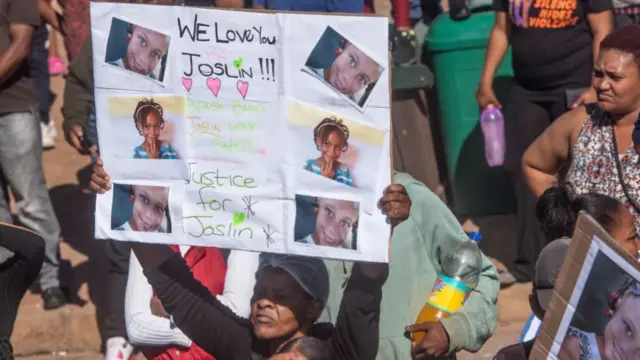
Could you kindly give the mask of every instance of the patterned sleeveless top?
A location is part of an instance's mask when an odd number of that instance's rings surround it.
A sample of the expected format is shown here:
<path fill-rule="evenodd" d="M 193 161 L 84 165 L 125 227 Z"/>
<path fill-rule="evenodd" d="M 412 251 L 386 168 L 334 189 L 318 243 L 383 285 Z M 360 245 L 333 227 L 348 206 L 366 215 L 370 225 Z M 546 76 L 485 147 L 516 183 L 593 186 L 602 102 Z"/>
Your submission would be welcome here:
<path fill-rule="evenodd" d="M 637 205 L 640 205 L 640 156 L 633 146 L 623 154 L 618 154 L 613 145 L 613 128 L 610 117 L 603 110 L 596 106 L 586 108 L 590 114 L 584 122 L 577 141 L 572 150 L 570 166 L 565 177 L 565 183 L 571 198 L 587 193 L 596 193 L 609 196 L 618 200 L 628 209 L 634 218 L 637 231 L 640 232 L 640 214 L 636 212 L 623 190 L 619 180 L 618 172 L 614 156 L 619 156 L 622 171 L 629 194 Z"/>

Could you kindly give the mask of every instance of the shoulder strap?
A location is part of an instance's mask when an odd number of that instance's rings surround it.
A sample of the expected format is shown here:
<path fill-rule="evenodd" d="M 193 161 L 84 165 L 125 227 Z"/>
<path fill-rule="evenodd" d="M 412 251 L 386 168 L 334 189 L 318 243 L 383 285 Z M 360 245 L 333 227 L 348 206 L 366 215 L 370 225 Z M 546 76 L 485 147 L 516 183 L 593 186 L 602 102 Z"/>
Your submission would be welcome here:
<path fill-rule="evenodd" d="M 624 176 L 621 165 L 617 148 L 617 141 L 614 126 L 611 127 L 612 132 L 613 148 L 613 155 L 617 170 L 619 181 L 622 187 L 623 191 L 625 195 L 636 212 L 640 215 L 640 206 L 638 206 L 628 192 L 628 188 L 624 180 Z"/>

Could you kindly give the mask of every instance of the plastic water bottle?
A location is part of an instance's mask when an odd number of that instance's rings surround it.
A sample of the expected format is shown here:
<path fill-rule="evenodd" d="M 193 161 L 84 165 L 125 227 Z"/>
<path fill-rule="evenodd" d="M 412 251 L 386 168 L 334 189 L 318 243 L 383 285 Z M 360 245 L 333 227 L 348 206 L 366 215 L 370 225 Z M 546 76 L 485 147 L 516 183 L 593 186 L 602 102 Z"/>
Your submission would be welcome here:
<path fill-rule="evenodd" d="M 480 123 L 484 137 L 485 149 L 485 157 L 489 166 L 491 167 L 502 166 L 504 162 L 505 149 L 504 120 L 501 110 L 489 104 L 482 112 L 480 118 Z"/>
<path fill-rule="evenodd" d="M 462 243 L 445 256 L 442 265 L 442 269 L 436 280 L 432 291 L 418 317 L 415 323 L 431 322 L 435 322 L 448 317 L 462 306 L 464 302 L 473 289 L 477 286 L 482 267 L 482 253 L 478 246 L 481 237 L 479 233 L 469 233 L 470 240 Z M 424 337 L 425 333 L 412 333 L 412 342 L 418 342 Z"/>

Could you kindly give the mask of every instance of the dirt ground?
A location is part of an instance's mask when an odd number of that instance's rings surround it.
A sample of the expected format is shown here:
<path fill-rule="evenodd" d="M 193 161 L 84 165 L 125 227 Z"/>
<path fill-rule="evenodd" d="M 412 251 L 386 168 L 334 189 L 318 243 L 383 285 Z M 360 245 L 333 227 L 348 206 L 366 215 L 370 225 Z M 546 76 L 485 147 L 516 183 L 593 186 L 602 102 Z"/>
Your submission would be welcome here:
<path fill-rule="evenodd" d="M 19 359 L 45 360 L 56 359 L 91 360 L 101 358 L 99 325 L 102 321 L 107 291 L 103 282 L 105 262 L 100 243 L 92 240 L 92 218 L 93 214 L 92 197 L 79 186 L 82 178 L 86 178 L 88 159 L 78 154 L 64 142 L 60 127 L 61 117 L 62 93 L 64 82 L 61 78 L 54 78 L 51 89 L 57 95 L 53 115 L 60 132 L 55 149 L 45 152 L 44 159 L 46 177 L 56 212 L 62 228 L 63 242 L 61 248 L 62 258 L 66 260 L 64 274 L 72 294 L 74 304 L 52 312 L 43 312 L 38 294 L 28 294 L 23 301 L 17 320 L 13 338 L 14 347 Z M 530 289 L 530 285 L 516 285 L 501 292 L 498 303 L 499 311 L 499 321 L 496 333 L 479 352 L 474 354 L 462 353 L 457 357 L 461 360 L 480 359 L 491 359 L 497 350 L 506 345 L 516 343 L 521 329 L 529 314 L 527 295 Z"/>

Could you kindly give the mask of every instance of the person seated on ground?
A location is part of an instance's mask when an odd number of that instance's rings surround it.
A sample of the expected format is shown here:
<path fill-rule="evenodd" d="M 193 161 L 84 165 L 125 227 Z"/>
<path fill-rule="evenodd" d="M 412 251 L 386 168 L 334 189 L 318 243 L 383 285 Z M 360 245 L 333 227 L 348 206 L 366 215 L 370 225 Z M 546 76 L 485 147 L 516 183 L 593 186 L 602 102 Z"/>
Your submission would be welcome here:
<path fill-rule="evenodd" d="M 13 359 L 13 350 L 10 341 L 20 302 L 28 289 L 36 279 L 41 269 L 44 260 L 45 246 L 44 239 L 35 232 L 6 223 L 0 223 L 0 246 L 15 254 L 0 265 L 0 359 L 7 360 Z"/>
<path fill-rule="evenodd" d="M 584 211 L 594 218 L 622 247 L 626 251 L 633 256 L 637 256 L 640 243 L 632 215 L 624 205 L 615 199 L 605 195 L 594 193 L 583 194 L 571 201 L 565 187 L 554 186 L 546 190 L 540 197 L 536 206 L 536 216 L 548 241 L 552 242 L 562 238 L 571 238 L 580 211 Z M 533 314 L 527 322 L 521 336 L 521 342 L 525 342 L 536 337 L 539 332 L 542 318 Z"/>
<path fill-rule="evenodd" d="M 548 307 L 559 271 L 564 261 L 571 239 L 567 237 L 562 237 L 549 243 L 541 252 L 535 266 L 535 273 L 531 292 L 529 296 L 529 302 L 535 318 L 539 319 L 543 319 Z M 528 360 L 535 342 L 535 337 L 526 341 L 503 348 L 495 355 L 494 360 Z"/>
<path fill-rule="evenodd" d="M 352 275 L 345 288 L 340 312 L 335 327 L 318 333 L 315 324 L 329 296 L 329 281 L 326 267 L 323 260 L 289 255 L 261 254 L 251 305 L 250 321 L 239 317 L 212 295 L 207 288 L 197 281 L 181 257 L 165 245 L 131 243 L 134 253 L 145 271 L 145 275 L 174 323 L 195 343 L 208 353 L 218 359 L 265 359 L 278 354 L 288 341 L 304 336 L 313 336 L 326 340 L 333 360 L 374 360 L 378 347 L 379 320 L 383 285 L 388 274 L 388 264 L 356 263 Z M 397 225 L 409 216 L 410 201 L 402 185 L 390 185 L 381 200 L 383 210 L 392 224 Z M 112 187 L 103 168 L 102 160 L 98 157 L 93 168 L 91 189 L 98 193 L 103 193 Z"/>
<path fill-rule="evenodd" d="M 497 313 L 496 304 L 499 288 L 496 269 L 484 256 L 478 284 L 468 297 L 463 308 L 438 322 L 419 324 L 407 327 L 415 322 L 427 299 L 438 274 L 441 270 L 444 257 L 457 246 L 469 239 L 455 216 L 441 200 L 422 183 L 403 173 L 394 173 L 392 189 L 402 189 L 408 196 L 411 202 L 409 218 L 395 227 L 392 236 L 390 274 L 383 290 L 380 318 L 380 347 L 376 358 L 382 360 L 404 360 L 413 357 L 444 356 L 448 359 L 455 358 L 455 353 L 461 350 L 477 351 L 493 333 L 497 325 Z M 334 323 L 339 317 L 341 295 L 340 291 L 346 279 L 350 279 L 351 264 L 343 261 L 326 261 L 331 277 L 331 297 L 322 319 Z M 405 337 L 405 330 L 427 333 L 423 340 L 412 347 L 411 341 Z M 387 194 L 378 205 L 384 210 L 392 198 Z"/>
<path fill-rule="evenodd" d="M 162 360 L 180 353 L 195 359 L 214 359 L 187 337 L 170 319 L 163 306 L 145 277 L 141 265 L 132 253 L 125 297 L 125 315 L 127 334 L 130 342 L 141 350 L 146 359 Z M 221 250 L 212 247 L 206 248 L 194 246 L 181 246 L 171 246 L 173 250 L 181 254 L 194 276 L 199 281 L 222 303 L 240 317 L 248 318 L 250 310 L 250 300 L 255 282 L 254 274 L 257 269 L 259 253 L 233 250 L 229 254 L 226 265 Z"/>

